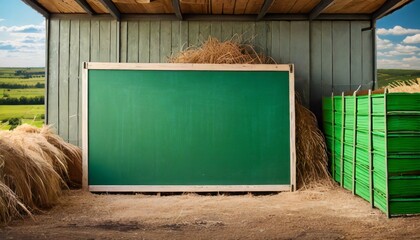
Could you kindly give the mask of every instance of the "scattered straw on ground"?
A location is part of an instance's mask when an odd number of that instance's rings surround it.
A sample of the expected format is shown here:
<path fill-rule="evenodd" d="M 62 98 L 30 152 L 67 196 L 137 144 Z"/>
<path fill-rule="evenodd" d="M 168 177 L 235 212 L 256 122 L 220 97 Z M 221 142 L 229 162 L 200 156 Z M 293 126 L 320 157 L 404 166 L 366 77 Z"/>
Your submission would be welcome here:
<path fill-rule="evenodd" d="M 11 131 L 0 131 L 0 222 L 7 222 L 12 218 L 18 216 L 23 213 L 28 213 L 42 209 L 48 208 L 57 203 L 61 194 L 63 188 L 67 188 L 68 184 L 73 185 L 81 181 L 81 152 L 79 148 L 67 143 L 59 137 L 53 133 L 49 127 L 45 126 L 41 129 L 27 125 L 22 125 Z M 68 173 L 73 172 L 73 176 Z"/>
<path fill-rule="evenodd" d="M 392 83 L 386 87 L 390 93 L 396 93 L 400 92 L 405 93 L 420 93 L 420 78 L 417 78 L 417 80 L 401 81 L 399 81 Z"/>
<path fill-rule="evenodd" d="M 322 132 L 318 129 L 316 118 L 312 112 L 296 101 L 296 128 L 297 174 L 298 188 L 307 188 L 313 185 L 317 185 L 320 183 L 331 186 L 332 182 L 329 176 L 327 164 L 328 160 L 325 141 Z M 273 59 L 257 52 L 252 45 L 240 43 L 240 38 L 230 40 L 221 42 L 211 37 L 200 46 L 190 48 L 175 55 L 170 58 L 168 62 L 175 63 L 200 63 L 223 64 L 276 64 Z"/>

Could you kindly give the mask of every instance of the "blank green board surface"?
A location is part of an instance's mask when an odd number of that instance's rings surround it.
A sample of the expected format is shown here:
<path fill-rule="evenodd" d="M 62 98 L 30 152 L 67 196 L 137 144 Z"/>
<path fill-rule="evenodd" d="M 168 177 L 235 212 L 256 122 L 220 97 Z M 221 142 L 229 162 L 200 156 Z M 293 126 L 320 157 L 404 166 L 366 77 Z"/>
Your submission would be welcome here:
<path fill-rule="evenodd" d="M 277 71 L 220 71 L 128 70 L 93 70 L 88 71 L 88 185 L 261 185 L 276 184 L 291 185 L 289 87 L 289 72 Z"/>

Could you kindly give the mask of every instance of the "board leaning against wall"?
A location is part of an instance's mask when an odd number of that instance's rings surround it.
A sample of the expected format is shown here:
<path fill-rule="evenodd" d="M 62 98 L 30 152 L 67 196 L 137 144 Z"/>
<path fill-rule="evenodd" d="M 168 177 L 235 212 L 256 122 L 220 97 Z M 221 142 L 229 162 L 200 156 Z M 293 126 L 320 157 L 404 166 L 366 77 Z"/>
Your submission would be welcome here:
<path fill-rule="evenodd" d="M 292 65 L 223 65 L 201 64 L 148 64 L 126 63 L 85 63 L 83 79 L 83 131 L 84 169 L 83 186 L 91 191 L 175 192 L 248 191 L 292 191 L 295 185 L 295 145 L 294 78 Z"/>

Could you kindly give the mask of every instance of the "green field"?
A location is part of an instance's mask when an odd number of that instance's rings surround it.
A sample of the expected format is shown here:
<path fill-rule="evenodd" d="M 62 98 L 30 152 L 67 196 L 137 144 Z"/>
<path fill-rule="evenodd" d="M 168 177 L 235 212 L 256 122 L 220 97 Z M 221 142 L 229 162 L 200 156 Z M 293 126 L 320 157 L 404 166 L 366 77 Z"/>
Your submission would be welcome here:
<path fill-rule="evenodd" d="M 22 122 L 37 126 L 42 126 L 44 120 L 40 118 L 43 113 L 45 116 L 45 106 L 43 105 L 0 105 L 0 122 L 11 118 L 18 118 L 22 119 Z M 6 123 L 1 123 L 1 129 L 8 129 L 11 127 Z"/>
<path fill-rule="evenodd" d="M 417 80 L 415 79 L 420 78 L 420 70 L 411 70 L 391 69 L 378 69 L 377 74 L 378 88 L 380 88 L 388 85 L 393 82 L 398 81 Z"/>
<path fill-rule="evenodd" d="M 9 98 L 19 98 L 22 96 L 28 97 L 43 96 L 45 93 L 45 89 L 41 88 L 35 88 L 15 89 L 6 89 L 0 88 L 0 97 L 5 97 L 7 96 Z"/>
<path fill-rule="evenodd" d="M 5 130 L 11 129 L 7 121 L 12 118 L 17 118 L 21 119 L 22 123 L 27 123 L 39 127 L 43 125 L 45 119 L 41 119 L 45 116 L 45 105 L 0 105 L 0 129 Z M 44 68 L 0 68 L 0 84 L 23 85 L 34 85 L 38 83 L 45 84 L 45 77 Z M 18 86 L 13 88 L 0 88 L 0 98 L 19 98 L 23 96 L 28 98 L 40 96 L 45 96 L 45 88 L 26 88 Z"/>
<path fill-rule="evenodd" d="M 35 85 L 35 84 L 39 83 L 43 83 L 45 82 L 45 78 L 44 77 L 28 78 L 8 78 L 0 77 L 0 83 L 17 84 Z"/>

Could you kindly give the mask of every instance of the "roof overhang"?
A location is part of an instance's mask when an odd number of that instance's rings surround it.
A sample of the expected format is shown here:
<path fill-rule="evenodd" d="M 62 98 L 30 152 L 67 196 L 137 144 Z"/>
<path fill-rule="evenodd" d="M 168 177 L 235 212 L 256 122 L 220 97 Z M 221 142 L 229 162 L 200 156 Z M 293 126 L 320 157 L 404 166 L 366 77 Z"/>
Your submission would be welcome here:
<path fill-rule="evenodd" d="M 63 17 L 67 16 L 85 18 L 85 17 L 112 18 L 119 20 L 145 18 L 149 19 L 192 20 L 216 20 L 220 21 L 231 20 L 243 21 L 256 20 L 370 20 L 374 21 L 387 15 L 411 2 L 413 0 L 22 0 L 22 1 L 47 18 L 58 16 Z"/>

